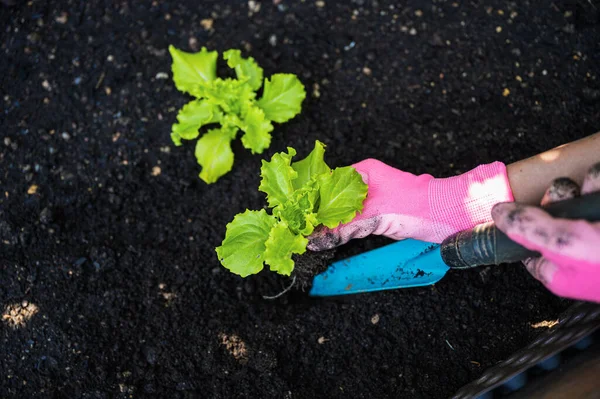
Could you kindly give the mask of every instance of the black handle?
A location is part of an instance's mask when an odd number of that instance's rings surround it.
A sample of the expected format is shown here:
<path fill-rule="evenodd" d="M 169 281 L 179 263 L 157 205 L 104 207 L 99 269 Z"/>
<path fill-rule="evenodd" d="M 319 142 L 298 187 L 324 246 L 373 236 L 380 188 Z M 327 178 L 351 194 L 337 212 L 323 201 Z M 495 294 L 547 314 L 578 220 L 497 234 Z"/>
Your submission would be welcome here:
<path fill-rule="evenodd" d="M 502 232 L 496 228 L 493 222 L 477 225 L 472 229 L 457 233 L 447 238 L 441 245 L 441 253 L 443 261 L 451 268 L 464 269 L 484 265 L 494 265 L 505 263 L 517 262 L 532 256 L 536 256 L 540 254 L 525 248 L 511 240 Z M 600 221 L 600 191 L 590 194 L 563 201 L 553 203 L 542 208 L 554 217 L 570 219 L 581 219 L 593 222 Z"/>

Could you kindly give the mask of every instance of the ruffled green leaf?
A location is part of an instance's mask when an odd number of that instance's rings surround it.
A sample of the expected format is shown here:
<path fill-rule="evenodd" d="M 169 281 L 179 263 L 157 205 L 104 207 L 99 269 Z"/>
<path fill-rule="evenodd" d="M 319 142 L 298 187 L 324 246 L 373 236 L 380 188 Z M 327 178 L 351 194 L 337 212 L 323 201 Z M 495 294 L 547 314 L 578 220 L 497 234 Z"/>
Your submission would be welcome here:
<path fill-rule="evenodd" d="M 331 173 L 320 175 L 317 179 L 319 186 L 319 195 L 320 201 L 317 216 L 319 223 L 331 228 L 335 228 L 341 223 L 346 223 L 351 221 L 355 216 L 358 211 L 362 211 L 363 203 L 366 197 L 368 187 L 363 181 L 361 176 L 353 167 L 337 168 Z"/>
<path fill-rule="evenodd" d="M 310 193 L 306 192 L 298 201 L 289 201 L 282 205 L 275 208 L 273 213 L 282 220 L 286 221 L 290 230 L 294 233 L 306 236 L 310 235 L 318 223 L 316 216 L 316 213 L 313 212 L 314 206 L 310 199 Z"/>
<path fill-rule="evenodd" d="M 178 123 L 174 124 L 172 128 L 171 138 L 176 146 L 181 146 L 181 139 L 190 140 L 197 138 L 199 135 L 199 129 L 205 125 L 219 122 L 223 115 L 218 106 L 212 104 L 205 100 L 193 100 L 184 106 L 179 112 L 177 116 Z"/>
<path fill-rule="evenodd" d="M 241 115 L 243 111 L 251 106 L 256 94 L 250 86 L 238 80 L 232 79 L 224 79 L 218 78 L 211 82 L 199 82 L 193 89 L 194 95 L 199 98 L 205 98 L 210 102 L 221 107 L 225 113 Z"/>
<path fill-rule="evenodd" d="M 262 160 L 261 173 L 262 179 L 258 190 L 267 194 L 267 202 L 272 208 L 285 203 L 292 195 L 294 191 L 292 180 L 297 177 L 297 173 L 291 166 L 291 159 L 297 152 L 292 148 L 288 146 L 288 153 L 278 153 L 273 156 L 270 162 Z"/>
<path fill-rule="evenodd" d="M 242 128 L 245 132 L 241 139 L 245 148 L 250 149 L 252 153 L 261 153 L 270 146 L 271 138 L 270 132 L 273 130 L 273 125 L 265 118 L 264 113 L 261 109 L 255 106 L 250 106 L 245 115 Z"/>
<path fill-rule="evenodd" d="M 301 235 L 296 235 L 290 231 L 286 222 L 282 221 L 274 226 L 271 230 L 268 238 L 265 244 L 266 249 L 264 255 L 265 261 L 269 266 L 271 270 L 283 275 L 289 276 L 293 270 L 295 262 L 291 259 L 293 254 L 301 254 L 305 252 L 309 240 Z"/>
<path fill-rule="evenodd" d="M 293 182 L 294 188 L 299 189 L 317 176 L 331 171 L 328 165 L 324 161 L 325 145 L 321 142 L 317 140 L 314 148 L 308 156 L 302 160 L 292 163 L 292 168 L 298 173 L 298 177 Z"/>
<path fill-rule="evenodd" d="M 234 139 L 237 132 L 237 128 L 231 127 L 229 128 L 211 129 L 198 140 L 195 151 L 196 158 L 202 168 L 199 177 L 208 184 L 216 182 L 222 176 L 231 170 L 233 165 L 234 157 L 231 147 L 231 141 Z"/>
<path fill-rule="evenodd" d="M 263 110 L 267 119 L 280 123 L 286 122 L 301 112 L 301 105 L 306 96 L 304 87 L 298 78 L 292 74 L 274 74 L 270 79 L 265 79 L 263 95 L 258 101 L 258 104 Z"/>
<path fill-rule="evenodd" d="M 178 90 L 194 95 L 194 89 L 199 82 L 209 82 L 216 79 L 216 68 L 218 55 L 217 51 L 208 51 L 203 47 L 200 52 L 194 53 L 190 53 L 179 50 L 172 45 L 168 47 L 173 60 L 172 65 L 173 79 Z"/>
<path fill-rule="evenodd" d="M 222 265 L 234 273 L 243 277 L 260 272 L 264 266 L 266 247 L 265 243 L 269 238 L 271 230 L 277 221 L 274 217 L 267 214 L 265 210 L 255 211 L 246 210 L 244 213 L 236 215 L 233 221 L 228 224 L 225 238 L 221 246 L 216 248 L 216 252 Z"/>
<path fill-rule="evenodd" d="M 241 51 L 234 49 L 223 52 L 223 58 L 226 60 L 229 67 L 235 69 L 237 78 L 242 81 L 247 81 L 251 88 L 256 91 L 262 86 L 263 70 L 255 61 L 252 57 L 245 59 L 241 56 Z"/>

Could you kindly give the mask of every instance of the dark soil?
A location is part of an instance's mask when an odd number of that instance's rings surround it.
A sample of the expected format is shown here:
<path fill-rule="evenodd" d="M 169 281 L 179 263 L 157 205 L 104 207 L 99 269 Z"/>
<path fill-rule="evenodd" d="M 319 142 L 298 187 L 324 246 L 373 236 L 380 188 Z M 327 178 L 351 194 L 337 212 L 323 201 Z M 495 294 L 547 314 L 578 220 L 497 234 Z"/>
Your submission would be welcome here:
<path fill-rule="evenodd" d="M 224 236 L 226 225 L 237 212 L 264 207 L 264 195 L 258 192 L 260 160 L 291 146 L 306 155 L 318 138 L 328 145 L 327 163 L 340 167 L 371 156 L 410 172 L 449 176 L 493 160 L 511 162 L 597 131 L 600 118 L 600 7 L 596 0 L 564 1 L 421 1 L 261 1 L 259 11 L 250 12 L 248 2 L 198 1 L 18 1 L 11 7 L 0 5 L 0 128 L 0 301 L 4 311 L 0 327 L 0 398 L 128 398 L 132 397 L 299 398 L 443 398 L 528 342 L 539 332 L 530 324 L 555 317 L 571 303 L 552 296 L 518 265 L 451 273 L 434 287 L 314 300 L 298 289 L 274 301 L 261 297 L 279 292 L 290 280 L 265 273 L 243 280 L 220 267 L 214 250 Z M 302 115 L 276 128 L 271 148 L 262 156 L 251 155 L 236 142 L 234 170 L 210 187 L 198 179 L 192 144 L 175 149 L 168 136 L 177 111 L 187 100 L 160 72 L 170 73 L 169 43 L 188 50 L 204 45 L 212 49 L 242 48 L 263 66 L 267 75 L 279 72 L 297 73 L 308 89 Z M 386 239 L 374 238 L 350 243 L 336 252 L 336 260 L 387 243 Z M 204 30 L 201 20 L 214 19 L 212 29 Z"/>
<path fill-rule="evenodd" d="M 322 272 L 324 272 L 335 257 L 336 249 L 326 250 L 327 251 L 315 252 L 307 251 L 301 255 L 294 255 L 295 266 L 292 276 L 296 278 L 297 288 L 308 291 L 312 285 L 312 280 L 314 276 Z"/>

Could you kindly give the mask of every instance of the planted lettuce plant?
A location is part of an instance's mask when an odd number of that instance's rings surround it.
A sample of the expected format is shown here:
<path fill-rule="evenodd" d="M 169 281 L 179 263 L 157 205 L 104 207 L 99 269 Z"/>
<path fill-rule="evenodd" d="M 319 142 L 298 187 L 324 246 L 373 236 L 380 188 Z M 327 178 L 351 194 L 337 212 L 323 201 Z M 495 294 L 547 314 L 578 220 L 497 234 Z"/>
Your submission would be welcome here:
<path fill-rule="evenodd" d="M 330 228 L 334 228 L 353 219 L 357 212 L 362 211 L 363 202 L 367 194 L 367 186 L 363 181 L 361 176 L 353 167 L 342 167 L 332 170 L 324 161 L 325 145 L 317 141 L 313 150 L 306 158 L 296 162 L 291 162 L 297 151 L 288 147 L 289 151 L 275 154 L 270 162 L 262 161 L 260 191 L 266 193 L 268 206 L 272 212 L 248 210 L 238 215 L 228 224 L 225 239 L 216 251 L 222 265 L 230 271 L 243 277 L 260 272 L 266 263 L 272 271 L 288 276 L 292 273 L 294 266 L 293 254 L 301 254 L 305 252 L 309 236 L 317 226 L 324 225 Z"/>
<path fill-rule="evenodd" d="M 259 67 L 252 57 L 242 58 L 240 50 L 228 50 L 222 54 L 230 68 L 234 69 L 237 79 L 229 78 L 223 79 L 216 76 L 218 52 L 203 48 L 198 53 L 187 53 L 170 46 L 169 50 L 173 60 L 172 67 L 173 79 L 177 89 L 196 97 L 180 110 L 177 116 L 177 122 L 172 127 L 171 138 L 176 146 L 181 146 L 181 140 L 193 140 L 199 138 L 201 127 L 213 125 L 197 141 L 195 153 L 198 162 L 202 168 L 200 178 L 207 183 L 213 183 L 232 169 L 234 159 L 231 144 L 240 130 L 244 133 L 241 137 L 242 145 L 253 153 L 261 153 L 270 145 L 273 126 L 272 122 L 284 123 L 300 113 L 302 103 L 306 95 L 304 87 L 298 78 L 292 74 L 275 74 L 263 81 L 263 69 Z M 257 91 L 263 86 L 262 96 L 257 100 Z"/>

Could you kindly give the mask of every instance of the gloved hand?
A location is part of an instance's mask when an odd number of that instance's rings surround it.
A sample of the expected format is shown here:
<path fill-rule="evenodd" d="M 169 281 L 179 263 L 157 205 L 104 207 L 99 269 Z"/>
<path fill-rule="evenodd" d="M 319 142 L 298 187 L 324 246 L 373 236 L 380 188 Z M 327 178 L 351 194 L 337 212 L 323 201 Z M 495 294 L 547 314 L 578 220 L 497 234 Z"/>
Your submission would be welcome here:
<path fill-rule="evenodd" d="M 512 203 L 496 205 L 492 211 L 493 220 L 498 228 L 508 235 L 511 239 L 527 248 L 541 253 L 543 257 L 527 259 L 523 262 L 530 273 L 556 295 L 576 299 L 600 302 L 600 223 L 595 223 L 554 218 L 539 208 Z M 573 182 L 567 179 L 557 179 L 548 189 L 541 204 L 567 199 L 579 194 L 579 187 Z M 583 195 L 600 190 L 600 162 L 592 167 L 585 178 L 581 191 Z"/>
<path fill-rule="evenodd" d="M 315 251 L 329 249 L 345 243 L 354 238 L 362 238 L 371 234 L 382 235 L 396 240 L 410 238 L 439 243 L 446 237 L 454 233 L 491 220 L 491 208 L 497 203 L 513 200 L 505 165 L 499 162 L 483 165 L 461 175 L 448 178 L 435 178 L 430 175 L 417 176 L 394 168 L 374 159 L 368 159 L 352 165 L 362 176 L 364 181 L 368 186 L 368 192 L 363 211 L 350 222 L 331 230 L 324 227 L 316 230 L 309 239 L 308 249 Z"/>

